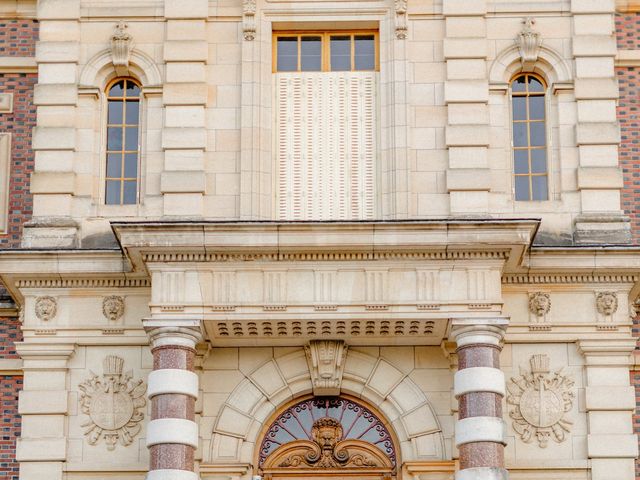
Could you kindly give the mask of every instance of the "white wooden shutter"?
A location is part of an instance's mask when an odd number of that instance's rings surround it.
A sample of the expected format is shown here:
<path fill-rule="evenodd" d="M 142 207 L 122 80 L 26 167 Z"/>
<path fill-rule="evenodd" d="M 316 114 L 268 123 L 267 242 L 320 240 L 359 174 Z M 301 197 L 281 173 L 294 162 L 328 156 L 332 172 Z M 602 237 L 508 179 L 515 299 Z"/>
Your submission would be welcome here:
<path fill-rule="evenodd" d="M 376 138 L 376 74 L 371 72 L 332 72 L 328 73 L 276 73 L 276 145 L 278 168 L 278 215 L 280 219 L 295 220 L 331 220 L 370 219 L 374 217 Z"/>

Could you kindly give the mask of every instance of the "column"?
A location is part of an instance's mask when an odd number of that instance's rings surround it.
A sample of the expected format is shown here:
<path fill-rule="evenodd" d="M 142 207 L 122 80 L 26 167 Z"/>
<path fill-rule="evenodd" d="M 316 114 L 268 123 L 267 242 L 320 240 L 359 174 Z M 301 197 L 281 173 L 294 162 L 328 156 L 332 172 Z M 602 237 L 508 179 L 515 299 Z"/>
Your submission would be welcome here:
<path fill-rule="evenodd" d="M 145 320 L 144 324 L 150 339 L 153 358 L 153 370 L 148 377 L 148 394 L 151 404 L 151 420 L 147 426 L 147 446 L 150 451 L 150 466 L 147 480 L 196 480 L 200 477 L 194 472 L 195 466 L 194 456 L 199 442 L 198 426 L 195 421 L 195 404 L 198 394 L 198 377 L 194 370 L 195 346 L 202 338 L 198 321 L 188 321 L 180 322 L 180 326 L 166 326 L 157 321 Z"/>
<path fill-rule="evenodd" d="M 209 47 L 207 41 L 207 30 L 208 2 L 204 0 L 165 0 L 166 40 L 164 44 L 164 59 L 166 63 L 166 81 L 163 87 L 164 123 L 162 134 L 162 147 L 164 151 L 164 170 L 161 175 L 161 192 L 163 196 L 163 212 L 164 216 L 202 217 L 204 210 L 204 195 L 206 190 L 205 157 L 207 138 L 205 109 L 208 97 L 206 66 L 209 54 Z"/>
<path fill-rule="evenodd" d="M 591 480 L 633 480 L 635 476 L 635 459 L 638 454 L 638 438 L 633 433 L 633 417 L 636 407 L 635 389 L 630 384 L 629 368 L 633 361 L 632 357 L 636 342 L 634 338 L 622 338 L 612 339 L 603 338 L 578 341 L 578 348 L 585 358 L 586 383 L 585 392 L 585 404 L 588 426 L 587 448 L 591 466 Z"/>
<path fill-rule="evenodd" d="M 446 65 L 445 100 L 448 115 L 445 138 L 448 151 L 449 162 L 446 174 L 446 186 L 450 199 L 450 213 L 454 215 L 487 214 L 489 207 L 489 192 L 491 188 L 491 178 L 488 161 L 489 129 L 488 102 L 489 92 L 486 74 L 487 43 L 486 36 L 486 20 L 487 6 L 485 0 L 443 0 L 443 9 L 446 25 L 446 35 L 443 48 Z"/>
<path fill-rule="evenodd" d="M 615 2 L 589 2 L 582 0 L 572 0 L 573 28 L 572 50 L 575 61 L 575 93 L 577 109 L 576 141 L 579 153 L 579 165 L 577 171 L 577 188 L 580 194 L 582 212 L 575 222 L 575 242 L 584 244 L 605 243 L 630 243 L 631 238 L 629 218 L 624 216 L 621 207 L 620 191 L 623 186 L 622 172 L 618 165 L 618 147 L 620 136 L 617 120 L 616 104 L 619 94 L 616 82 L 614 60 L 617 52 L 614 31 Z"/>
<path fill-rule="evenodd" d="M 20 480 L 63 480 L 63 466 L 67 459 L 67 451 L 66 424 L 69 413 L 68 362 L 75 350 L 74 344 L 16 343 L 16 349 L 23 361 L 24 381 L 24 388 L 19 394 L 19 413 L 22 417 L 22 433 L 17 443 L 16 458 L 20 463 Z"/>
<path fill-rule="evenodd" d="M 504 422 L 502 416 L 502 399 L 505 394 L 505 382 L 504 375 L 499 367 L 499 358 L 503 336 L 509 320 L 502 318 L 490 319 L 453 319 L 450 338 L 457 342 L 458 369 L 454 378 L 454 394 L 458 401 L 458 419 L 455 426 L 455 443 L 459 451 L 460 470 L 456 474 L 456 480 L 505 480 L 509 477 L 504 465 Z"/>

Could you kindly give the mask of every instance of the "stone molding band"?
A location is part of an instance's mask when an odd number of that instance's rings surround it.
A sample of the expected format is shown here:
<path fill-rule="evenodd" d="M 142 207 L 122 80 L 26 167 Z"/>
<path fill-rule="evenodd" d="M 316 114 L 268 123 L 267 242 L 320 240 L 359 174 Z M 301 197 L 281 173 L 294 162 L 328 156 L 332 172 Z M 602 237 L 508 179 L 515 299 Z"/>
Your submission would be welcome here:
<path fill-rule="evenodd" d="M 457 398 L 468 393 L 485 392 L 491 392 L 499 395 L 504 396 L 506 390 L 504 373 L 498 369 L 490 367 L 469 367 L 456 372 L 454 378 L 454 395 Z"/>
<path fill-rule="evenodd" d="M 181 470 L 165 469 L 167 470 L 155 470 L 148 472 L 146 480 L 199 480 L 198 474 L 192 472 Z"/>
<path fill-rule="evenodd" d="M 194 421 L 175 418 L 164 418 L 150 421 L 147 427 L 147 432 L 146 445 L 149 447 L 160 444 L 181 444 L 197 448 L 198 446 L 198 426 Z"/>
<path fill-rule="evenodd" d="M 455 480 L 508 480 L 508 474 L 506 470 L 501 468 L 485 467 L 476 467 L 458 471 L 455 475 Z"/>
<path fill-rule="evenodd" d="M 167 394 L 183 394 L 191 397 L 197 400 L 198 394 L 198 377 L 196 373 L 181 369 L 161 369 L 152 371 L 149 375 L 148 380 L 148 385 L 147 394 L 150 399 L 158 395 Z"/>
<path fill-rule="evenodd" d="M 499 443 L 505 445 L 505 424 L 502 418 L 477 416 L 478 417 L 470 417 L 458 420 L 456 427 L 455 438 L 456 446 L 477 442 L 488 442 Z"/>

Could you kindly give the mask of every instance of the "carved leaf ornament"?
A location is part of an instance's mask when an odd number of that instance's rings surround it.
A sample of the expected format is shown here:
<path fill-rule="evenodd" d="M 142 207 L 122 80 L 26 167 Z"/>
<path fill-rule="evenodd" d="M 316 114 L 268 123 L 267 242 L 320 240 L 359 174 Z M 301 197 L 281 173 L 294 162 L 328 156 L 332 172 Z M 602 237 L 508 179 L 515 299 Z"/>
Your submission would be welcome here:
<path fill-rule="evenodd" d="M 368 409 L 350 400 L 338 397 L 317 397 L 299 403 L 288 409 L 273 422 L 263 440 L 260 451 L 259 466 L 263 471 L 302 470 L 368 469 L 383 472 L 390 472 L 395 468 L 396 456 L 390 434 L 383 423 Z"/>

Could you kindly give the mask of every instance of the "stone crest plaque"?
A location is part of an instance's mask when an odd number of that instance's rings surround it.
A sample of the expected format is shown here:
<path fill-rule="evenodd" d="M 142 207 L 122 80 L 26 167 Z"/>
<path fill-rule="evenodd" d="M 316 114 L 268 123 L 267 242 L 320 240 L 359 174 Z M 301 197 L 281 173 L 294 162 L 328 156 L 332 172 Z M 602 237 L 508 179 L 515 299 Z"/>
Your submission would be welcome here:
<path fill-rule="evenodd" d="M 89 416 L 89 420 L 81 425 L 86 428 L 85 435 L 90 445 L 96 445 L 103 437 L 109 450 L 113 450 L 118 440 L 124 446 L 130 445 L 141 427 L 140 423 L 144 417 L 142 409 L 146 403 L 144 395 L 146 391 L 146 386 L 142 380 L 133 381 L 131 372 L 123 373 L 124 360 L 120 357 L 109 355 L 103 362 L 104 373 L 102 377 L 91 372 L 92 376 L 79 385 L 81 392 L 80 400 L 82 412 Z"/>

